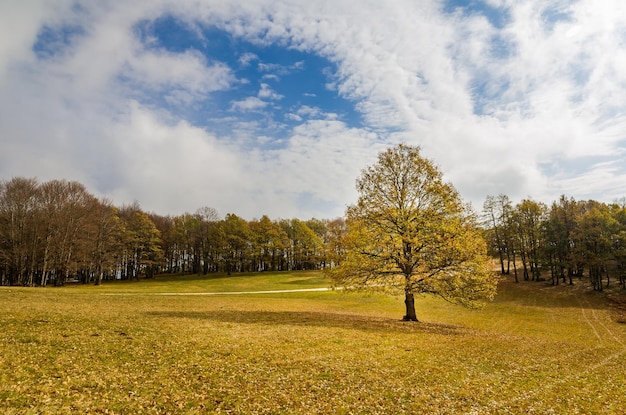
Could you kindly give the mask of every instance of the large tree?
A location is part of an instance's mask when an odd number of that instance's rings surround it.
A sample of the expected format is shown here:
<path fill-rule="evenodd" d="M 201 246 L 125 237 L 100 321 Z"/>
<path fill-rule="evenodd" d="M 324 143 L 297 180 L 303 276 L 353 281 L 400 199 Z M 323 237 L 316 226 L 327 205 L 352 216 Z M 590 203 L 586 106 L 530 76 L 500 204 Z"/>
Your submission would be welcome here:
<path fill-rule="evenodd" d="M 497 278 L 489 268 L 486 246 L 474 214 L 462 203 L 459 195 L 452 185 L 443 181 L 442 174 L 432 162 L 421 156 L 419 148 L 401 144 L 380 153 L 376 164 L 365 169 L 357 181 L 357 189 L 360 195 L 357 204 L 348 208 L 346 218 L 348 229 L 343 241 L 344 255 L 329 272 L 338 286 L 374 289 L 396 289 L 404 292 L 406 309 L 404 320 L 417 321 L 414 300 L 415 294 L 432 294 L 440 296 L 449 301 L 471 307 L 479 306 L 485 300 L 493 298 L 496 290 Z"/>
<path fill-rule="evenodd" d="M 40 194 L 45 232 L 43 267 L 40 285 L 45 286 L 50 279 L 55 285 L 63 285 L 68 277 L 75 275 L 81 270 L 88 268 L 93 247 L 91 243 L 94 237 L 93 227 L 97 221 L 94 216 L 96 212 L 97 199 L 87 191 L 81 183 L 62 180 L 54 180 L 43 183 L 40 187 Z"/>

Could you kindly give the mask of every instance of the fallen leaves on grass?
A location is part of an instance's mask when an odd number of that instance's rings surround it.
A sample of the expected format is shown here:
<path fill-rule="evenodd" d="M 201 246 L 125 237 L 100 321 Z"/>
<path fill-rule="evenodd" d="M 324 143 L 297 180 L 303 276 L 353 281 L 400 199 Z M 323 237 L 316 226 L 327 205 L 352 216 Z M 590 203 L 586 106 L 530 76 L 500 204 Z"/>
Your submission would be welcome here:
<path fill-rule="evenodd" d="M 477 314 L 431 300 L 418 304 L 422 313 L 433 318 L 429 323 L 406 323 L 390 317 L 382 308 L 386 299 L 367 298 L 373 312 L 357 312 L 359 295 L 316 294 L 308 301 L 306 295 L 293 300 L 281 296 L 260 298 L 136 297 L 105 297 L 81 293 L 69 295 L 61 289 L 4 295 L 0 307 L 0 404 L 9 413 L 195 414 L 206 413 L 269 414 L 363 414 L 462 413 L 493 414 L 544 413 L 610 413 L 626 405 L 623 369 L 624 348 L 619 343 L 625 336 L 624 327 L 611 322 L 608 312 L 597 310 L 584 322 L 573 301 L 546 308 L 519 298 L 494 304 Z M 591 323 L 603 340 L 600 345 L 590 326 Z"/>

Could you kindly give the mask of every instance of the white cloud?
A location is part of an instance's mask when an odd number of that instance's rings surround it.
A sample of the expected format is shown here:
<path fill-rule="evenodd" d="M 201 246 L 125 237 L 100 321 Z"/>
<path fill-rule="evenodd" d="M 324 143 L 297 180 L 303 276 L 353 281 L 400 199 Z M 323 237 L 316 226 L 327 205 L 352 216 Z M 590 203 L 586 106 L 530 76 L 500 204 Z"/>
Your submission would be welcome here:
<path fill-rule="evenodd" d="M 263 99 L 278 100 L 279 100 L 285 97 L 284 96 L 279 94 L 275 91 L 266 83 L 261 83 L 261 87 L 258 94 L 258 97 Z"/>
<path fill-rule="evenodd" d="M 320 117 L 323 113 L 321 109 L 317 107 L 312 107 L 307 105 L 303 105 L 297 110 L 297 114 L 301 116 L 308 117 Z"/>
<path fill-rule="evenodd" d="M 286 116 L 286 118 L 293 121 L 300 122 L 302 121 L 302 117 L 297 114 L 293 113 L 287 113 Z"/>
<path fill-rule="evenodd" d="M 262 72 L 270 72 L 270 74 L 266 74 L 266 76 L 270 76 L 285 75 L 290 73 L 294 71 L 299 71 L 303 69 L 304 65 L 302 61 L 299 61 L 291 65 L 286 65 L 273 63 L 259 62 L 258 65 L 258 70 Z"/>
<path fill-rule="evenodd" d="M 247 216 L 335 216 L 355 200 L 354 181 L 363 167 L 374 161 L 378 150 L 400 141 L 421 145 L 425 156 L 433 158 L 466 198 L 479 208 L 487 194 L 508 193 L 514 198 L 530 196 L 552 200 L 561 193 L 610 201 L 626 191 L 624 170 L 626 134 L 626 3 L 618 0 L 561 2 L 489 0 L 489 4 L 508 14 L 503 27 L 495 27 L 480 14 L 443 13 L 440 1 L 399 0 L 358 4 L 353 1 L 314 2 L 263 0 L 241 2 L 162 0 L 151 2 L 101 2 L 72 7 L 75 2 L 2 2 L 0 12 L 0 178 L 18 175 L 80 180 L 96 192 L 114 196 L 117 203 L 137 200 L 148 209 L 171 214 L 205 205 Z M 352 101 L 363 116 L 364 128 L 355 128 L 338 121 L 333 111 L 317 106 L 290 106 L 283 117 L 301 124 L 292 131 L 279 130 L 285 125 L 275 125 L 282 142 L 257 133 L 260 121 L 247 120 L 246 113 L 261 114 L 283 97 L 267 84 L 292 71 L 307 71 L 306 64 L 285 65 L 259 61 L 258 56 L 242 50 L 234 66 L 255 66 L 264 72 L 257 95 L 243 99 L 225 98 L 233 131 L 217 134 L 209 126 L 201 130 L 182 114 L 172 114 L 147 99 L 157 93 L 171 106 L 188 106 L 246 82 L 234 78 L 233 69 L 193 51 L 175 53 L 138 40 L 134 27 L 138 22 L 149 21 L 169 13 L 200 34 L 199 27 L 217 27 L 256 45 L 290 48 L 323 56 L 338 68 L 328 81 L 339 95 Z M 52 30 L 66 24 L 82 30 L 56 54 L 40 60 L 32 49 L 44 25 Z M 545 168 L 560 163 L 578 166 L 575 171 Z"/>
<path fill-rule="evenodd" d="M 271 74 L 263 74 L 262 77 L 262 79 L 268 81 L 266 80 L 279 81 L 280 79 L 277 75 Z"/>
<path fill-rule="evenodd" d="M 267 106 L 267 102 L 263 101 L 256 97 L 249 97 L 242 100 L 236 101 L 231 102 L 231 108 L 230 106 L 231 111 L 238 111 L 242 112 L 253 111 L 261 109 Z"/>
<path fill-rule="evenodd" d="M 163 51 L 142 51 L 134 55 L 128 62 L 129 70 L 124 74 L 131 77 L 136 81 L 154 89 L 179 88 L 198 94 L 204 94 L 214 91 L 227 89 L 234 79 L 230 69 L 226 65 L 219 63 L 208 66 L 204 57 L 198 52 L 189 51 L 177 54 Z"/>
<path fill-rule="evenodd" d="M 252 61 L 258 60 L 258 56 L 253 53 L 247 52 L 242 54 L 239 58 L 239 63 L 242 67 L 246 67 L 250 65 Z"/>
<path fill-rule="evenodd" d="M 383 150 L 384 144 L 377 142 L 377 135 L 364 130 L 348 128 L 343 122 L 336 121 L 316 120 L 307 122 L 296 128 L 286 148 L 267 153 L 260 167 L 259 176 L 272 185 L 265 196 L 267 199 L 261 204 L 269 207 L 269 211 L 278 212 L 279 217 L 321 217 L 332 218 L 342 215 L 347 204 L 356 199 L 355 180 L 364 166 L 373 162 L 378 151 Z M 299 202 L 299 196 L 303 193 L 308 193 L 318 204 Z"/>
<path fill-rule="evenodd" d="M 114 143 L 119 152 L 121 174 L 125 177 L 127 182 L 112 192 L 115 199 L 128 201 L 139 200 L 146 208 L 157 209 L 162 213 L 180 213 L 208 205 L 224 213 L 231 210 L 236 203 L 240 194 L 248 191 L 248 185 L 236 152 L 227 145 L 221 144 L 218 140 L 201 129 L 194 127 L 183 121 L 170 125 L 163 123 L 150 111 L 133 102 L 130 107 L 127 121 L 117 125 L 111 130 L 109 139 Z"/>
<path fill-rule="evenodd" d="M 17 65 L 31 62 L 34 57 L 32 47 L 41 28 L 56 7 L 63 8 L 67 7 L 69 1 L 56 1 L 54 6 L 49 2 L 43 1 L 31 1 L 7 0 L 0 3 L 0 82 L 7 80 L 7 71 Z"/>

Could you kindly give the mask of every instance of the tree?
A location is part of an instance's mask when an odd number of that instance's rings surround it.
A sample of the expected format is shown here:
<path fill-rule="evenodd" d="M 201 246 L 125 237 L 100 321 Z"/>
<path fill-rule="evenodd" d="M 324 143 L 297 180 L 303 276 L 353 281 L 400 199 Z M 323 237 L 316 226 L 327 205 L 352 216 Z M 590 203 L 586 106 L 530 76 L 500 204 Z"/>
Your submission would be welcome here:
<path fill-rule="evenodd" d="M 200 225 L 198 237 L 199 238 L 202 263 L 202 272 L 206 275 L 213 264 L 211 260 L 211 247 L 210 236 L 211 228 L 215 227 L 219 219 L 219 215 L 216 209 L 206 206 L 196 210 L 195 215 L 200 219 Z"/>
<path fill-rule="evenodd" d="M 513 215 L 513 220 L 516 237 L 514 245 L 516 250 L 519 251 L 522 262 L 524 274 L 524 280 L 540 281 L 540 251 L 542 247 L 541 232 L 542 224 L 546 216 L 547 208 L 545 204 L 528 199 L 523 199 L 515 208 Z"/>
<path fill-rule="evenodd" d="M 573 237 L 576 226 L 576 218 L 578 214 L 579 204 L 572 198 L 568 198 L 563 194 L 557 202 L 553 202 L 545 220 L 543 224 L 543 238 L 545 243 L 544 252 L 544 256 L 550 268 L 552 284 L 558 286 L 560 278 L 565 284 L 566 278 L 565 270 L 569 279 L 569 284 L 573 285 L 573 278 L 575 267 L 573 260 L 573 250 L 575 245 Z"/>
<path fill-rule="evenodd" d="M 251 249 L 251 239 L 249 224 L 243 219 L 234 214 L 228 213 L 224 220 L 220 222 L 220 239 L 222 242 L 222 250 L 221 257 L 226 271 L 229 276 L 233 272 L 243 272 Z"/>
<path fill-rule="evenodd" d="M 129 206 L 125 206 L 120 209 L 119 214 L 121 220 L 124 249 L 123 270 L 123 277 L 129 279 L 139 279 L 140 273 L 144 273 L 147 278 L 153 277 L 159 266 L 163 261 L 163 254 L 161 246 L 160 232 L 147 214 L 141 210 L 137 204 Z"/>
<path fill-rule="evenodd" d="M 255 269 L 263 271 L 268 270 L 274 271 L 279 268 L 279 260 L 290 241 L 288 236 L 278 223 L 271 221 L 268 216 L 264 215 L 259 221 L 252 221 L 249 225 L 251 231 L 253 244 L 258 263 Z"/>
<path fill-rule="evenodd" d="M 14 178 L 8 181 L 0 183 L 0 264 L 2 276 L 2 284 L 13 285 L 17 284 L 32 285 L 33 274 L 34 270 L 32 265 L 36 257 L 38 237 L 37 232 L 39 227 L 38 218 L 38 193 L 39 185 L 35 179 Z"/>
<path fill-rule="evenodd" d="M 296 218 L 281 221 L 281 225 L 289 238 L 290 244 L 287 254 L 288 269 L 293 270 L 304 270 L 317 269 L 319 266 L 321 254 L 323 250 L 323 239 L 304 222 Z"/>
<path fill-rule="evenodd" d="M 588 202 L 589 208 L 578 219 L 577 227 L 575 233 L 575 237 L 579 242 L 576 248 L 576 254 L 579 259 L 589 271 L 589 276 L 594 290 L 603 291 L 602 279 L 604 274 L 607 278 L 607 288 L 610 282 L 608 269 L 610 263 L 614 260 L 615 252 L 614 248 L 615 236 L 619 234 L 619 222 L 612 216 L 608 206 L 597 202 Z"/>
<path fill-rule="evenodd" d="M 164 262 L 164 272 L 171 273 L 178 271 L 179 261 L 178 236 L 175 227 L 175 222 L 173 216 L 162 216 L 152 212 L 149 216 L 157 229 L 161 237 L 162 250 Z"/>
<path fill-rule="evenodd" d="M 480 306 L 484 300 L 492 299 L 496 292 L 497 277 L 489 268 L 486 246 L 475 216 L 467 206 L 463 205 L 457 192 L 452 185 L 444 182 L 441 173 L 431 161 L 422 157 L 418 148 L 402 144 L 380 153 L 376 164 L 365 169 L 357 181 L 357 190 L 361 194 L 356 204 L 347 208 L 346 221 L 348 229 L 344 242 L 345 254 L 329 272 L 336 285 L 372 289 L 391 289 L 404 291 L 406 311 L 404 320 L 417 321 L 414 302 L 415 294 L 434 294 L 454 303 L 470 307 Z"/>
<path fill-rule="evenodd" d="M 202 247 L 203 243 L 202 234 L 202 218 L 196 214 L 185 213 L 172 219 L 177 242 L 181 257 L 179 261 L 182 266 L 182 273 L 188 272 L 192 274 L 199 273 L 202 256 Z"/>
<path fill-rule="evenodd" d="M 508 196 L 501 194 L 498 197 L 488 196 L 483 206 L 484 225 L 487 227 L 487 235 L 490 246 L 493 251 L 497 252 L 500 261 L 501 271 L 502 274 L 509 274 L 511 261 L 515 269 L 514 250 L 512 245 L 511 224 L 512 212 L 513 208 Z M 517 272 L 515 272 L 516 281 L 517 283 Z M 506 259 L 506 269 L 505 266 L 505 257 Z"/>
<path fill-rule="evenodd" d="M 120 244 L 121 230 L 120 222 L 117 211 L 110 200 L 103 199 L 94 203 L 93 212 L 95 220 L 94 233 L 91 239 L 94 265 L 94 275 L 95 285 L 100 285 L 102 281 L 104 274 L 114 268 L 117 258 Z"/>
<path fill-rule="evenodd" d="M 325 259 L 331 267 L 341 264 L 341 259 L 346 256 L 346 240 L 348 233 L 346 222 L 344 218 L 338 218 L 329 222 L 327 226 L 327 233 L 325 245 Z"/>
<path fill-rule="evenodd" d="M 40 185 L 43 214 L 43 220 L 45 224 L 43 269 L 40 285 L 45 286 L 50 278 L 55 285 L 63 285 L 66 278 L 72 274 L 76 275 L 79 270 L 84 270 L 92 260 L 89 249 L 93 236 L 87 229 L 95 224 L 94 216 L 97 199 L 87 191 L 83 184 L 76 182 L 71 182 L 60 180 L 53 180 Z"/>
<path fill-rule="evenodd" d="M 615 259 L 620 285 L 622 289 L 626 289 L 626 207 L 624 204 L 624 199 L 619 203 L 613 203 L 610 207 L 612 216 L 616 222 L 616 228 L 615 232 L 612 236 L 613 252 Z"/>

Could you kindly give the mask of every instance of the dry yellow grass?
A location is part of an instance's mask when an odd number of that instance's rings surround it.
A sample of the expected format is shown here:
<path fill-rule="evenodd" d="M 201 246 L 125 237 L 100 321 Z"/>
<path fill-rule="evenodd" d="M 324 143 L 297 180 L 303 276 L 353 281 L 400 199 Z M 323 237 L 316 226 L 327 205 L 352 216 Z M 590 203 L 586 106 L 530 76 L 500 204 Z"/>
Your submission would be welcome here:
<path fill-rule="evenodd" d="M 418 300 L 418 316 L 427 322 L 414 324 L 399 321 L 404 306 L 399 298 L 328 292 L 225 296 L 159 296 L 143 282 L 132 286 L 133 295 L 110 295 L 129 291 L 123 286 L 50 289 L 0 288 L 0 406 L 7 414 L 48 413 L 198 414 L 202 413 L 271 414 L 370 414 L 459 413 L 494 414 L 549 413 L 620 414 L 626 409 L 625 359 L 626 355 L 626 326 L 618 323 L 594 294 L 577 287 L 542 287 L 504 282 L 497 300 L 480 311 L 470 311 L 429 298 Z"/>

